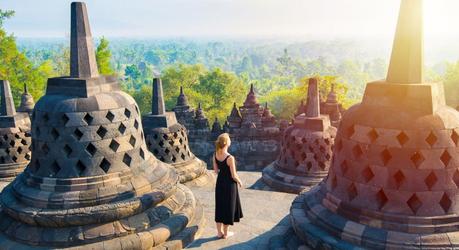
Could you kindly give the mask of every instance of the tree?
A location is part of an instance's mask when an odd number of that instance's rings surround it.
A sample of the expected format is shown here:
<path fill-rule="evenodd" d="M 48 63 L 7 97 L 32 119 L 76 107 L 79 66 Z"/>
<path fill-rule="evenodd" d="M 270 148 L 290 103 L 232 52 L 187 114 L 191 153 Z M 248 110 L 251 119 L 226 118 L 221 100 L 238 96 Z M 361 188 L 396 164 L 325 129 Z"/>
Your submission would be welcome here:
<path fill-rule="evenodd" d="M 10 82 L 13 95 L 17 97 L 22 93 L 24 84 L 27 84 L 32 95 L 37 99 L 42 96 L 45 88 L 44 87 L 50 72 L 49 64 L 41 64 L 35 67 L 28 59 L 24 53 L 20 52 L 17 47 L 15 38 L 11 35 L 7 34 L 3 27 L 4 21 L 14 15 L 13 11 L 0 10 L 0 79 L 8 80 Z M 20 102 L 19 98 L 15 98 L 16 105 Z"/>
<path fill-rule="evenodd" d="M 109 43 L 107 39 L 104 37 L 102 37 L 98 46 L 96 50 L 96 57 L 98 69 L 100 74 L 105 75 L 110 75 L 114 74 L 112 63 L 111 64 L 112 55 L 111 51 L 109 47 Z"/>
<path fill-rule="evenodd" d="M 447 65 L 445 74 L 443 79 L 446 96 L 446 100 L 448 104 L 449 105 L 455 108 L 459 106 L 459 90 L 458 86 L 459 82 L 459 61 L 455 63 L 450 63 Z"/>

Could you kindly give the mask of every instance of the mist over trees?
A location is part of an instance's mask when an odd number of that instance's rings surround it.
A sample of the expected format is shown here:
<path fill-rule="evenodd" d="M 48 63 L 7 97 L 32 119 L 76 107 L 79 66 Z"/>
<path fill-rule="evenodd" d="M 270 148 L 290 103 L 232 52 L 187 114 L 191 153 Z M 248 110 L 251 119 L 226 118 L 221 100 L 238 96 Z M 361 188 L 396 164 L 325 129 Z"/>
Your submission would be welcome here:
<path fill-rule="evenodd" d="M 151 84 L 154 76 L 161 75 L 163 82 L 166 106 L 169 110 L 174 107 L 180 86 L 183 87 L 191 105 L 195 107 L 200 103 L 210 119 L 218 118 L 222 120 L 228 115 L 234 102 L 241 106 L 250 85 L 254 84 L 260 103 L 268 102 L 269 106 L 278 118 L 291 119 L 301 101 L 306 97 L 307 85 L 307 78 L 314 76 L 321 78 L 321 98 L 324 100 L 333 83 L 336 87 L 336 91 L 341 102 L 348 107 L 360 101 L 366 84 L 371 81 L 385 78 L 388 64 L 380 52 L 373 52 L 362 44 L 345 40 L 323 41 L 288 42 L 276 40 L 242 40 L 156 39 L 145 40 L 123 39 L 108 39 L 104 37 L 96 40 L 96 57 L 100 73 L 117 76 L 124 90 L 133 95 L 143 113 L 151 112 Z M 15 14 L 11 11 L 0 11 L 0 77 L 11 81 L 13 93 L 18 103 L 24 82 L 37 100 L 44 92 L 47 78 L 52 77 L 69 75 L 69 41 L 65 39 L 17 39 L 6 32 L 1 24 Z M 444 80 L 448 103 L 454 107 L 459 105 L 457 85 L 459 80 L 459 62 L 448 62 L 444 61 L 426 69 L 427 80 Z"/>

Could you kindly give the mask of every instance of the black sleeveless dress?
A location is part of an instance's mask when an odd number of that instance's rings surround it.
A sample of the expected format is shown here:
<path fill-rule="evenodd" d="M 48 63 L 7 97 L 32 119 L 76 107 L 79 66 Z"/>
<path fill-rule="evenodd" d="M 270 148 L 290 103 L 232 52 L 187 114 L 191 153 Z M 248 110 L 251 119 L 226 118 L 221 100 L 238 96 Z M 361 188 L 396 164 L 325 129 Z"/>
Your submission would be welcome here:
<path fill-rule="evenodd" d="M 225 225 L 233 225 L 234 222 L 239 222 L 243 215 L 239 196 L 238 191 L 238 186 L 236 182 L 232 179 L 231 173 L 227 160 L 230 155 L 229 155 L 222 161 L 218 161 L 216 157 L 215 158 L 219 171 L 216 184 L 215 199 L 216 203 L 215 210 L 215 221 L 218 223 L 222 223 Z"/>

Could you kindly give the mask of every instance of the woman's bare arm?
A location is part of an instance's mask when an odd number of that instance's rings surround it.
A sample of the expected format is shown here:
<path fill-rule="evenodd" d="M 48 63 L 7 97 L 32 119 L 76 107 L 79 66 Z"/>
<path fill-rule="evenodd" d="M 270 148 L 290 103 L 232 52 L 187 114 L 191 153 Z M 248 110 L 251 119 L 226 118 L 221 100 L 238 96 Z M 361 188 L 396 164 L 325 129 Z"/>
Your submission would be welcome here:
<path fill-rule="evenodd" d="M 228 165 L 230 168 L 231 175 L 234 181 L 235 181 L 240 185 L 238 186 L 242 186 L 242 183 L 237 173 L 236 167 L 235 160 L 233 156 L 230 156 L 227 161 L 228 161 Z"/>
<path fill-rule="evenodd" d="M 213 167 L 215 174 L 218 174 L 218 167 L 216 162 L 215 155 L 213 157 Z"/>

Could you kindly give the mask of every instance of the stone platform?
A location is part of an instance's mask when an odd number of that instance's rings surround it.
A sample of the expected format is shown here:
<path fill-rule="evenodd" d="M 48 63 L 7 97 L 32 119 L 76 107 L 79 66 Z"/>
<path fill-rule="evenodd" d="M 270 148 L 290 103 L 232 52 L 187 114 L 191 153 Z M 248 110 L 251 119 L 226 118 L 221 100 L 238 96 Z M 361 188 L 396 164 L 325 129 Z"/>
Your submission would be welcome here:
<path fill-rule="evenodd" d="M 239 175 L 243 182 L 245 188 L 240 190 L 240 195 L 244 216 L 240 223 L 236 223 L 234 227 L 230 227 L 230 231 L 236 232 L 234 236 L 227 239 L 217 239 L 214 218 L 214 187 L 191 187 L 191 189 L 204 208 L 204 212 L 206 220 L 206 224 L 199 239 L 196 240 L 187 248 L 192 249 L 250 249 L 310 249 L 303 246 L 301 246 L 290 225 L 290 220 L 288 215 L 290 206 L 296 195 L 285 193 L 265 191 L 269 189 L 261 180 L 261 172 L 251 172 L 239 171 Z"/>

